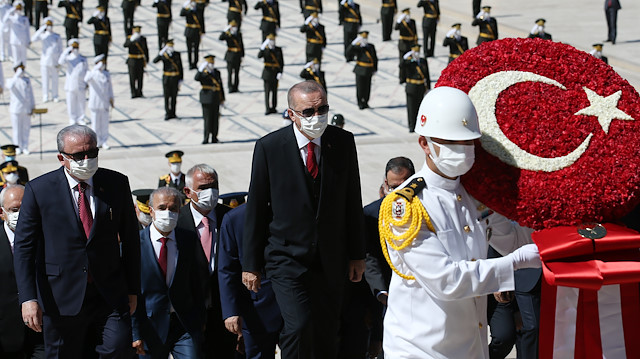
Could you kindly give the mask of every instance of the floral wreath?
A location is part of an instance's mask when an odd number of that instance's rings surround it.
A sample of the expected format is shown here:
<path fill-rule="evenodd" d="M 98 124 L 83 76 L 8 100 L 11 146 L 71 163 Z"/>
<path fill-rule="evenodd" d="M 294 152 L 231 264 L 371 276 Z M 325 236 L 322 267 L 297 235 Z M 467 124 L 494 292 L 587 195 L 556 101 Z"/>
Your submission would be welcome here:
<path fill-rule="evenodd" d="M 476 107 L 483 135 L 476 149 L 476 162 L 472 170 L 461 178 L 468 192 L 488 206 L 523 225 L 537 229 L 588 222 L 617 221 L 640 202 L 640 99 L 635 89 L 609 66 L 596 57 L 565 44 L 539 39 L 517 39 L 492 40 L 464 53 L 444 70 L 436 86 L 456 87 L 468 93 Z"/>

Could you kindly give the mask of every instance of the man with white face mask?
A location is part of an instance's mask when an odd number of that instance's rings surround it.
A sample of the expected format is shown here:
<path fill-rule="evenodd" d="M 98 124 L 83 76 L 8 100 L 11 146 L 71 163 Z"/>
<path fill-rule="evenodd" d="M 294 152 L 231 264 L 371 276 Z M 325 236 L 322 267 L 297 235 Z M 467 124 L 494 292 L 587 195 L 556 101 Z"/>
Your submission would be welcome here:
<path fill-rule="evenodd" d="M 14 262 L 23 322 L 36 332 L 44 331 L 46 358 L 82 358 L 88 349 L 105 357 L 128 358 L 131 353 L 131 331 L 130 316 L 135 310 L 140 289 L 140 242 L 135 213 L 131 204 L 130 189 L 127 177 L 117 172 L 98 167 L 98 150 L 96 134 L 88 126 L 72 125 L 62 129 L 57 136 L 59 168 L 27 183 L 15 236 Z M 95 337 L 103 338 L 96 346 Z"/>
<path fill-rule="evenodd" d="M 57 72 L 58 60 L 63 50 L 61 36 L 53 31 L 53 20 L 47 16 L 44 20 L 46 24 L 38 29 L 32 38 L 32 42 L 42 40 L 42 51 L 40 61 L 41 68 L 42 88 L 43 102 L 48 102 L 51 98 L 55 102 L 59 102 L 58 93 L 58 70 Z"/>
<path fill-rule="evenodd" d="M 176 358 L 201 358 L 202 330 L 204 323 L 204 300 L 200 285 L 201 279 L 196 259 L 197 237 L 191 232 L 176 227 L 181 203 L 180 194 L 175 188 L 164 187 L 156 189 L 150 196 L 149 205 L 153 223 L 140 231 L 141 273 L 141 292 L 138 298 L 138 306 L 146 310 L 136 312 L 132 318 L 133 336 L 132 346 L 136 349 L 137 354 L 144 355 L 154 359 L 166 358 L 171 354 Z"/>
<path fill-rule="evenodd" d="M 134 204 L 136 215 L 138 219 L 139 225 L 139 229 L 143 229 L 150 225 L 152 221 L 149 204 L 150 196 L 154 189 L 138 189 L 131 192 L 135 199 Z"/>
<path fill-rule="evenodd" d="M 318 18 L 318 12 L 312 12 L 306 19 L 304 23 L 300 28 L 300 32 L 306 33 L 306 61 L 308 62 L 314 59 L 321 61 L 323 52 L 326 45 L 325 25 L 320 24 Z"/>
<path fill-rule="evenodd" d="M 186 178 L 185 174 L 181 172 L 182 158 L 185 152 L 178 150 L 174 150 L 165 154 L 165 156 L 168 160 L 168 164 L 170 171 L 169 173 L 159 177 L 158 188 L 166 186 L 176 188 L 181 194 L 183 201 L 187 198 L 184 194 L 184 189 L 186 181 Z"/>
<path fill-rule="evenodd" d="M 98 147 L 107 150 L 110 148 L 107 143 L 109 136 L 109 109 L 114 107 L 114 97 L 112 84 L 110 74 L 106 67 L 106 59 L 105 54 L 100 54 L 94 58 L 94 66 L 92 70 L 87 73 L 84 80 L 89 85 L 89 100 L 88 105 L 91 115 L 91 127 L 96 132 L 98 140 Z"/>
<path fill-rule="evenodd" d="M 246 212 L 243 241 L 243 282 L 248 289 L 257 292 L 264 269 L 271 280 L 284 321 L 284 327 L 280 335 L 280 345 L 283 359 L 298 358 L 337 358 L 337 340 L 341 305 L 346 280 L 360 281 L 364 270 L 365 249 L 363 216 L 357 156 L 353 135 L 335 126 L 327 126 L 329 107 L 324 89 L 313 80 L 295 84 L 288 92 L 289 115 L 293 123 L 267 135 L 256 142 L 253 157 L 252 173 Z"/>
<path fill-rule="evenodd" d="M 262 77 L 264 85 L 265 107 L 266 108 L 265 115 L 268 115 L 274 113 L 278 113 L 277 108 L 277 93 L 278 83 L 282 76 L 284 63 L 282 48 L 276 45 L 275 41 L 276 37 L 275 33 L 273 33 L 268 35 L 262 44 L 257 58 L 264 58 L 264 67 L 262 73 Z"/>
<path fill-rule="evenodd" d="M 300 76 L 303 79 L 316 81 L 319 84 L 325 89 L 325 93 L 327 93 L 327 89 L 325 79 L 325 72 L 320 70 L 320 59 L 314 57 L 311 61 L 305 64 L 305 68 L 301 71 Z"/>
<path fill-rule="evenodd" d="M 10 93 L 10 99 L 9 110 L 12 126 L 12 133 L 13 143 L 18 145 L 22 150 L 22 154 L 29 154 L 28 145 L 29 147 L 29 137 L 31 126 L 31 116 L 35 107 L 35 103 L 32 86 L 30 80 L 24 73 L 24 65 L 20 64 L 14 68 L 15 73 L 13 77 L 7 80 L 7 89 Z"/>
<path fill-rule="evenodd" d="M 443 42 L 443 46 L 449 46 L 449 56 L 448 63 L 450 63 L 458 57 L 468 50 L 468 38 L 461 35 L 461 23 L 454 23 L 452 27 L 447 33 Z"/>
<path fill-rule="evenodd" d="M 18 184 L 23 185 L 27 182 L 20 179 L 19 172 L 18 162 L 14 160 L 10 161 L 7 161 L 1 164 L 0 165 L 0 183 L 3 188 Z"/>
<path fill-rule="evenodd" d="M 111 42 L 112 35 L 109 17 L 106 14 L 106 7 L 99 5 L 98 6 L 92 17 L 88 20 L 87 24 L 94 24 L 94 36 L 93 38 L 95 57 L 101 54 L 108 55 L 108 49 Z"/>
<path fill-rule="evenodd" d="M 87 61 L 85 57 L 79 53 L 79 40 L 74 38 L 68 41 L 68 46 L 58 59 L 58 64 L 64 67 L 66 75 L 64 88 L 66 93 L 66 101 L 70 125 L 84 123 L 86 102 L 86 89 L 87 85 L 84 80 L 88 67 Z"/>
<path fill-rule="evenodd" d="M 202 107 L 204 126 L 204 139 L 202 144 L 213 143 L 219 143 L 217 138 L 218 132 L 219 119 L 220 111 L 219 113 L 220 105 L 224 105 L 225 97 L 220 72 L 214 68 L 214 64 L 215 56 L 210 54 L 205 57 L 205 62 L 200 65 L 194 79 L 201 83 L 200 100 Z"/>
<path fill-rule="evenodd" d="M 394 241 L 395 249 L 388 245 L 388 260 L 395 273 L 391 278 L 387 310 L 384 321 L 383 344 L 385 355 L 392 358 L 489 358 L 487 342 L 487 294 L 514 289 L 514 271 L 523 268 L 539 268 L 541 264 L 537 248 L 531 241 L 531 230 L 519 226 L 475 201 L 466 191 L 460 182 L 460 177 L 470 170 L 474 162 L 474 141 L 481 136 L 476 111 L 469 97 L 457 88 L 438 87 L 427 94 L 421 104 L 415 131 L 420 135 L 418 142 L 425 154 L 425 163 L 423 168 L 386 197 L 381 206 L 380 217 L 380 234 L 387 242 Z M 488 244 L 503 254 L 503 258 L 487 259 Z M 419 201 L 412 201 L 416 195 Z"/>
<path fill-rule="evenodd" d="M 64 7 L 66 11 L 66 15 L 65 17 L 64 24 L 66 31 L 66 35 L 67 41 L 78 37 L 78 32 L 79 24 L 83 19 L 83 12 L 82 14 L 83 3 L 82 1 L 72 0 L 62 0 L 57 4 L 57 8 Z"/>
<path fill-rule="evenodd" d="M 368 43 L 368 31 L 361 31 L 358 36 L 351 43 L 347 48 L 347 56 L 349 60 L 356 59 L 356 65 L 353 71 L 356 76 L 356 94 L 358 106 L 362 110 L 370 107 L 368 103 L 370 96 L 372 77 L 377 71 L 378 61 L 376 50 L 373 44 Z"/>
<path fill-rule="evenodd" d="M 28 18 L 23 15 L 22 11 L 24 4 L 22 1 L 18 0 L 13 4 L 13 8 L 4 15 L 3 21 L 6 27 L 8 24 L 10 31 L 10 37 L 11 51 L 13 58 L 14 67 L 21 63 L 26 65 L 27 57 L 26 53 L 31 41 L 29 31 L 30 23 Z"/>
<path fill-rule="evenodd" d="M 240 67 L 244 54 L 244 48 L 242 34 L 240 31 L 240 23 L 235 20 L 231 20 L 225 30 L 220 35 L 219 39 L 227 42 L 227 50 L 225 56 L 226 65 L 228 74 L 228 85 L 229 93 L 233 93 L 238 92 Z"/>
<path fill-rule="evenodd" d="M 545 30 L 545 26 L 546 20 L 542 18 L 538 18 L 540 19 L 537 19 L 528 37 L 529 38 L 539 38 L 547 40 L 552 40 L 552 35 L 546 32 Z"/>
<path fill-rule="evenodd" d="M 217 205 L 219 194 L 219 185 L 217 171 L 207 164 L 198 164 L 187 170 L 185 193 L 190 200 L 189 204 L 182 207 L 178 221 L 178 228 L 186 230 L 195 234 L 199 240 L 202 250 L 198 250 L 195 260 L 200 268 L 202 279 L 202 290 L 205 294 L 206 306 L 206 328 L 204 333 L 205 347 L 205 358 L 233 358 L 237 342 L 237 337 L 226 330 L 222 316 L 218 281 L 217 260 L 220 227 L 224 215 L 231 208 L 221 205 Z"/>
<path fill-rule="evenodd" d="M 479 45 L 484 42 L 492 41 L 498 39 L 498 27 L 496 19 L 490 15 L 491 6 L 483 6 L 482 9 L 476 16 L 472 23 L 472 26 L 479 26 L 479 33 L 476 44 Z"/>

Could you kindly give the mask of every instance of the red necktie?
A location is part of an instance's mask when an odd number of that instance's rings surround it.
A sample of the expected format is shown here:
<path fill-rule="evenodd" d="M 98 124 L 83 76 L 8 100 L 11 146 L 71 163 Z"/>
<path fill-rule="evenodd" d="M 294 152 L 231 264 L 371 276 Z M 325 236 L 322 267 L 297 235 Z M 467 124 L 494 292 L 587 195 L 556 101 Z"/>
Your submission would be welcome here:
<path fill-rule="evenodd" d="M 88 184 L 84 182 L 79 182 L 78 189 L 79 190 L 78 205 L 79 216 L 82 223 L 85 234 L 88 240 L 90 234 L 93 223 L 93 218 L 90 205 L 89 203 L 89 199 L 85 193 L 88 186 Z"/>
<path fill-rule="evenodd" d="M 166 280 L 167 270 L 167 245 L 166 247 L 167 238 L 163 236 L 160 240 L 162 244 L 159 255 L 158 261 L 162 271 L 165 278 Z"/>
<path fill-rule="evenodd" d="M 209 220 L 206 216 L 202 218 L 202 222 L 204 226 L 204 230 L 200 238 L 202 246 L 208 262 L 209 264 L 211 261 L 212 237 L 209 225 Z"/>
<path fill-rule="evenodd" d="M 318 172 L 318 166 L 315 155 L 314 154 L 315 143 L 311 142 L 309 142 L 307 146 L 307 159 L 306 163 L 308 171 L 314 179 L 315 177 L 316 179 Z"/>

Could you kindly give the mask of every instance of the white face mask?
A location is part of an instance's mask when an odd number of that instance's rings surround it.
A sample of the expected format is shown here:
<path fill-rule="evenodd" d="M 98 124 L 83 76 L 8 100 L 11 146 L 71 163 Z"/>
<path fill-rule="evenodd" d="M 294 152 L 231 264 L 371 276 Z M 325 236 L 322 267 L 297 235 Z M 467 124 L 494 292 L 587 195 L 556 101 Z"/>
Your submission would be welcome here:
<path fill-rule="evenodd" d="M 362 38 L 360 42 L 360 46 L 362 47 L 366 47 L 368 45 L 368 41 L 367 38 Z"/>
<path fill-rule="evenodd" d="M 320 137 L 324 132 L 328 124 L 328 114 L 321 115 L 317 115 L 307 119 L 307 118 L 300 116 L 293 111 L 295 115 L 299 118 L 301 127 L 300 130 L 307 135 L 313 139 Z"/>
<path fill-rule="evenodd" d="M 212 63 L 208 63 L 207 66 L 207 70 L 208 72 L 212 72 L 214 69 L 214 64 Z"/>
<path fill-rule="evenodd" d="M 181 170 L 181 163 L 172 163 L 170 166 L 170 171 L 174 174 L 179 174 Z"/>
<path fill-rule="evenodd" d="M 98 168 L 98 158 L 96 157 L 94 158 L 88 158 L 80 161 L 76 161 L 72 159 L 67 159 L 69 163 L 69 167 L 67 171 L 76 178 L 84 181 L 92 177 L 96 172 Z"/>
<path fill-rule="evenodd" d="M 14 172 L 10 172 L 12 173 L 7 174 L 4 176 L 6 181 L 10 184 L 16 184 L 19 178 L 19 177 L 18 173 Z"/>
<path fill-rule="evenodd" d="M 427 138 L 427 143 L 431 152 L 429 156 L 433 161 L 436 167 L 446 176 L 454 178 L 462 175 L 468 172 L 473 166 L 475 159 L 474 145 L 456 145 L 435 143 L 429 138 Z M 435 155 L 436 151 L 435 150 L 434 145 L 438 146 L 440 150 L 438 156 Z"/>
<path fill-rule="evenodd" d="M 152 222 L 152 218 L 151 215 L 143 212 L 139 212 L 138 217 L 137 215 L 138 220 L 142 225 L 146 227 L 147 226 Z"/>
<path fill-rule="evenodd" d="M 51 32 L 53 31 L 53 29 L 51 25 L 47 25 L 46 27 L 46 31 Z"/>
<path fill-rule="evenodd" d="M 191 202 L 197 207 L 205 211 L 209 211 L 213 209 L 216 205 L 218 201 L 219 193 L 219 189 L 209 188 L 199 191 L 201 192 L 194 192 L 197 196 L 197 202 L 192 200 Z"/>
<path fill-rule="evenodd" d="M 234 26 L 235 27 L 230 27 L 230 33 L 234 35 L 238 33 L 237 32 L 238 28 Z"/>
<path fill-rule="evenodd" d="M 14 232 L 16 228 L 19 215 L 19 211 L 17 212 L 11 212 L 4 208 L 2 208 L 5 214 L 5 219 L 8 226 Z"/>
<path fill-rule="evenodd" d="M 177 224 L 178 218 L 178 212 L 174 212 L 167 210 L 157 210 L 159 211 L 154 211 L 155 215 L 155 220 L 152 221 L 157 230 L 164 233 L 170 232 L 174 230 Z"/>

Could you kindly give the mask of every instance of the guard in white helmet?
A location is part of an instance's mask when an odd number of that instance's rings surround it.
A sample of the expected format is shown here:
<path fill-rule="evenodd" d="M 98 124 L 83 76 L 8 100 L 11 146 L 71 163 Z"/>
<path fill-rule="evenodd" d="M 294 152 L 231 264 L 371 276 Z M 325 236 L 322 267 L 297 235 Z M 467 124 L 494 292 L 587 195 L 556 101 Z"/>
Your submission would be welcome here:
<path fill-rule="evenodd" d="M 41 64 L 42 90 L 43 102 L 47 102 L 51 99 L 58 103 L 58 91 L 59 87 L 58 82 L 58 73 L 57 68 L 58 64 L 58 60 L 62 52 L 63 47 L 60 35 L 53 31 L 53 21 L 49 16 L 44 19 L 45 24 L 37 30 L 32 39 L 33 42 L 42 40 L 42 48 L 40 64 Z"/>
<path fill-rule="evenodd" d="M 109 108 L 114 106 L 114 97 L 112 84 L 109 71 L 106 68 L 106 59 L 105 54 L 100 54 L 94 58 L 94 68 L 86 74 L 84 80 L 89 85 L 89 100 L 88 105 L 91 116 L 91 127 L 96 132 L 97 138 L 97 146 L 106 149 L 111 148 L 106 144 L 109 136 L 108 128 L 109 122 Z"/>
<path fill-rule="evenodd" d="M 79 42 L 76 38 L 68 40 L 68 46 L 59 57 L 58 64 L 64 66 L 66 74 L 65 86 L 67 107 L 68 111 L 70 125 L 77 124 L 84 124 L 86 101 L 86 91 L 87 85 L 84 80 L 88 67 L 87 61 L 85 57 L 79 54 Z"/>
<path fill-rule="evenodd" d="M 415 130 L 420 136 L 418 142 L 425 154 L 426 161 L 422 169 L 385 198 L 380 209 L 380 236 L 385 241 L 383 249 L 394 272 L 389 289 L 388 306 L 384 322 L 384 357 L 409 359 L 440 358 L 489 358 L 487 341 L 487 294 L 514 289 L 514 270 L 541 266 L 537 248 L 530 240 L 531 230 L 520 227 L 499 214 L 490 211 L 471 197 L 460 183 L 460 176 L 469 171 L 474 162 L 474 140 L 481 137 L 476 111 L 469 97 L 457 88 L 440 87 L 428 92 L 420 106 Z M 497 259 L 486 259 L 489 244 L 505 256 Z"/>
<path fill-rule="evenodd" d="M 20 64 L 25 64 L 27 59 L 26 53 L 27 49 L 30 45 L 30 39 L 29 28 L 30 24 L 28 18 L 24 15 L 22 10 L 24 3 L 19 0 L 13 3 L 13 9 L 9 10 L 4 16 L 3 21 L 5 26 L 9 26 L 10 33 L 9 38 L 14 67 Z"/>

